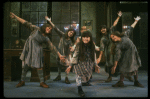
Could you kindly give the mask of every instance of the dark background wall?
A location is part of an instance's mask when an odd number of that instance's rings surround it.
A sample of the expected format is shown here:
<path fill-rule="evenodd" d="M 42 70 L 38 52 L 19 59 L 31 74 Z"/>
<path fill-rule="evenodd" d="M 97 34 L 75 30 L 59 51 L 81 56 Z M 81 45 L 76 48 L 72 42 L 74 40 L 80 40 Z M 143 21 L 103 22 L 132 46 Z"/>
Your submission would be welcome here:
<path fill-rule="evenodd" d="M 70 13 L 74 14 L 74 15 L 71 16 L 78 17 L 79 30 L 80 32 L 80 28 L 83 24 L 83 20 L 93 20 L 93 28 L 92 32 L 93 38 L 97 45 L 99 46 L 99 42 L 101 38 L 100 31 L 99 29 L 100 25 L 107 25 L 107 27 L 110 27 L 113 23 L 114 21 L 117 17 L 117 12 L 122 10 L 123 14 L 123 15 L 120 19 L 115 29 L 121 32 L 123 29 L 124 22 L 128 22 L 127 24 L 131 25 L 134 21 L 134 17 L 139 16 L 141 16 L 141 19 L 134 29 L 133 34 L 131 38 L 136 46 L 139 52 L 139 54 L 141 58 L 143 67 L 140 68 L 143 69 L 147 70 L 148 68 L 148 9 L 147 7 L 148 3 L 138 2 L 88 2 L 70 3 L 66 3 L 69 5 L 65 6 L 67 4 L 65 3 L 59 3 L 61 2 L 55 3 L 51 2 L 47 2 L 48 4 L 46 12 L 49 17 L 52 16 L 52 20 L 55 20 L 55 18 L 60 18 L 53 13 L 61 11 L 60 12 L 62 13 L 62 17 L 64 16 L 63 11 L 65 12 L 65 9 L 67 9 L 66 11 L 71 11 Z M 17 39 L 25 39 L 29 36 L 26 33 L 22 32 L 22 27 L 20 23 L 16 23 L 18 24 L 12 26 L 12 21 L 9 16 L 9 13 L 12 12 L 21 17 L 23 17 L 21 8 L 22 8 L 22 2 L 5 2 L 3 5 L 3 49 L 11 49 L 12 43 Z M 56 47 L 58 42 L 54 42 L 53 36 L 58 36 L 56 35 L 52 35 L 52 40 Z M 61 29 L 63 29 L 63 25 L 58 25 L 60 24 L 64 24 L 55 22 Z M 13 34 L 12 31 L 13 27 L 14 29 L 17 34 Z M 103 58 L 101 62 L 103 63 L 105 62 L 105 58 L 103 55 Z M 31 8 L 33 8 L 37 6 L 31 4 Z M 62 7 L 57 10 L 57 6 L 61 6 Z M 32 21 L 25 17 L 27 21 Z M 50 62 L 55 63 L 54 59 Z M 77 36 L 81 36 L 79 32 Z M 66 25 L 65 22 L 64 26 L 69 24 L 67 23 Z M 73 10 L 72 8 L 72 4 L 74 8 Z M 76 12 L 75 14 L 72 12 L 74 11 Z M 127 15 L 130 18 L 126 18 Z M 99 52 L 97 52 L 97 55 L 99 55 Z M 76 8 L 78 9 L 74 10 Z"/>
<path fill-rule="evenodd" d="M 139 21 L 135 27 L 133 32 L 130 38 L 136 46 L 138 50 L 141 59 L 142 65 L 143 66 L 139 69 L 148 69 L 148 3 L 146 2 L 130 2 L 127 1 L 123 2 L 97 2 L 96 13 L 97 13 L 96 18 L 96 26 L 97 30 L 96 35 L 96 43 L 98 46 L 100 42 L 99 42 L 102 36 L 100 35 L 100 31 L 99 29 L 100 25 L 105 25 L 109 28 L 113 23 L 117 17 L 118 15 L 117 16 L 118 11 L 122 11 L 123 13 L 123 14 L 118 23 L 115 29 L 116 30 L 121 32 L 125 30 L 123 27 L 124 25 L 129 26 L 134 22 L 134 17 L 139 16 L 141 16 L 141 20 Z M 103 63 L 105 63 L 105 58 L 103 54 L 103 57 L 101 61 Z M 99 52 L 97 52 L 97 53 L 99 57 Z"/>
<path fill-rule="evenodd" d="M 143 66 L 139 69 L 143 69 L 147 70 L 148 68 L 148 3 L 144 2 L 139 2 L 135 3 L 117 3 L 117 9 L 119 9 L 123 12 L 128 13 L 132 13 L 132 15 L 131 19 L 133 19 L 131 23 L 135 22 L 134 21 L 134 17 L 139 16 L 141 17 L 141 20 L 138 22 L 133 31 L 132 38 L 133 42 L 137 48 L 138 51 L 141 59 L 142 65 Z M 117 28 L 120 30 L 121 30 L 121 27 L 118 26 Z M 125 19 L 120 20 L 122 21 Z"/>

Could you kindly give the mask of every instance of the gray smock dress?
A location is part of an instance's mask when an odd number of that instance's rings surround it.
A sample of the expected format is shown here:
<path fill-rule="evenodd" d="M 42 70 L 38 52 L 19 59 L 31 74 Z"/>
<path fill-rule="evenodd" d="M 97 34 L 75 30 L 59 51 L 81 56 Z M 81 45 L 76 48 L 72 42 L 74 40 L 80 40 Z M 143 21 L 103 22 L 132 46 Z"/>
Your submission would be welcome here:
<path fill-rule="evenodd" d="M 64 66 L 69 66 L 71 58 L 72 58 L 73 54 L 74 53 L 70 51 L 70 47 L 71 47 L 75 44 L 69 39 L 68 41 L 65 37 L 65 33 L 61 31 L 55 26 L 54 25 L 54 29 L 56 32 L 60 37 L 60 41 L 58 47 L 58 51 L 59 51 L 61 55 L 66 56 L 66 58 L 65 56 L 66 62 L 65 63 L 61 62 L 57 57 L 57 59 L 60 64 Z"/>
<path fill-rule="evenodd" d="M 130 29 L 129 27 L 129 29 L 125 31 L 125 34 L 122 38 L 121 36 L 121 41 L 118 43 L 117 43 L 115 51 L 115 55 L 114 60 L 119 62 L 118 63 L 118 64 L 120 73 L 132 75 L 137 75 L 135 74 L 138 69 L 141 65 L 141 61 L 137 50 L 135 45 L 134 44 L 130 39 L 129 37 L 131 34 L 133 30 L 132 26 Z"/>
<path fill-rule="evenodd" d="M 103 36 L 100 41 L 100 51 L 103 51 L 105 56 L 105 71 L 107 72 L 111 71 L 107 69 L 110 68 L 114 65 L 114 56 L 111 52 L 111 49 L 114 43 L 112 41 L 110 37 L 111 34 L 114 30 L 114 26 L 111 26 L 110 30 L 109 30 L 108 34 Z"/>
<path fill-rule="evenodd" d="M 39 31 L 39 27 L 36 26 L 26 21 L 23 25 L 31 30 L 31 34 L 30 35 L 27 39 L 26 41 L 21 55 L 20 58 L 23 62 L 22 67 L 24 67 L 26 65 L 36 68 L 40 68 L 43 67 L 43 58 L 44 60 L 43 54 L 43 50 L 42 43 L 43 43 L 47 44 L 51 52 L 52 52 L 58 55 L 58 50 L 56 48 L 51 42 L 48 37 L 41 35 L 43 34 Z"/>
<path fill-rule="evenodd" d="M 80 61 L 79 58 L 79 43 L 76 48 L 72 58 L 71 63 L 70 65 L 73 66 L 73 72 L 77 74 L 76 75 L 80 76 L 81 77 L 84 82 L 85 80 L 85 82 L 89 80 L 92 74 L 93 67 L 96 65 L 97 65 L 96 58 L 96 52 L 95 54 L 95 58 L 94 63 L 91 59 L 91 53 L 90 52 L 91 48 L 89 46 L 85 45 L 84 46 L 86 47 L 86 51 L 84 53 L 86 58 L 85 61 Z"/>

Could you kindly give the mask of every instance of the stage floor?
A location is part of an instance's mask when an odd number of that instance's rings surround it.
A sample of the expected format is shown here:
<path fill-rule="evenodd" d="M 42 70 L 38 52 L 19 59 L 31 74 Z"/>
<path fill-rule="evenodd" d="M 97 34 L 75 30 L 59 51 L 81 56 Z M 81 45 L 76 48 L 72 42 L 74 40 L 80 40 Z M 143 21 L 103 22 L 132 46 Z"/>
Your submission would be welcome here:
<path fill-rule="evenodd" d="M 50 75 L 51 75 L 50 79 L 46 81 L 46 85 L 47 83 L 49 86 L 49 88 L 44 88 L 40 87 L 40 83 L 38 82 L 30 82 L 30 80 L 31 72 L 29 71 L 27 75 L 27 80 L 26 78 L 25 86 L 19 88 L 15 88 L 15 85 L 20 81 L 15 81 L 7 82 L 9 81 L 4 81 L 3 86 L 3 96 L 7 98 L 12 97 L 17 97 L 21 98 L 26 97 L 41 97 L 39 98 L 45 97 L 49 97 L 47 98 L 54 97 L 52 98 L 58 97 L 62 98 L 76 97 L 80 97 L 78 94 L 78 90 L 76 85 L 76 81 L 75 79 L 76 75 L 74 73 L 70 72 L 69 76 L 68 74 L 69 81 L 70 79 L 71 84 L 66 84 L 64 83 L 65 77 L 65 72 L 62 72 L 61 81 L 54 82 L 53 80 L 57 75 L 59 73 L 55 72 L 51 72 Z M 107 80 L 108 75 L 104 70 L 103 66 L 102 68 L 101 66 L 101 72 L 98 74 L 94 72 L 90 81 L 90 84 L 91 82 L 92 86 L 84 86 L 82 87 L 84 92 L 85 92 L 86 97 L 148 97 L 148 71 L 144 70 L 139 70 L 138 77 L 139 82 L 144 85 L 144 88 L 137 87 L 133 86 L 134 84 L 134 82 L 132 82 L 128 81 L 125 77 L 124 81 L 124 85 L 127 87 L 121 88 L 116 88 L 112 87 L 112 84 L 116 84 L 119 79 L 119 76 L 115 77 L 112 78 L 113 81 L 109 83 L 105 83 L 106 78 Z"/>

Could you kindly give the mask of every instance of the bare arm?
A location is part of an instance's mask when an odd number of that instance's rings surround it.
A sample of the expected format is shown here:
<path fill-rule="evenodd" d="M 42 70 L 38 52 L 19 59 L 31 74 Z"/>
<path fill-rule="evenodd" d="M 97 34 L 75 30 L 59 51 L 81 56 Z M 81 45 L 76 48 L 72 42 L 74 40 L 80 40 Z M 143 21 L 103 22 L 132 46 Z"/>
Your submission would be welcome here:
<path fill-rule="evenodd" d="M 51 22 L 51 18 L 48 18 L 48 16 L 45 16 L 45 19 L 52 25 L 53 29 L 55 25 Z"/>
<path fill-rule="evenodd" d="M 15 15 L 14 13 L 10 12 L 10 17 L 13 19 L 15 19 L 24 25 L 24 26 L 32 31 L 36 30 L 37 29 L 39 29 L 39 27 L 35 25 L 34 25 L 31 23 Z M 35 33 L 36 32 L 34 32 L 34 33 Z M 33 33 L 33 32 L 32 32 L 32 33 Z"/>
<path fill-rule="evenodd" d="M 17 19 L 20 23 L 24 24 L 23 23 L 27 21 L 15 15 L 14 13 L 10 12 L 10 16 L 13 20 L 14 18 Z"/>
<path fill-rule="evenodd" d="M 45 16 L 45 18 L 52 26 L 59 36 L 62 37 L 62 35 L 66 34 L 65 33 L 61 31 L 52 23 L 51 18 L 48 18 L 48 16 Z"/>
<path fill-rule="evenodd" d="M 133 18 L 135 19 L 134 23 L 130 26 L 133 28 L 134 28 L 138 21 L 141 19 L 140 16 L 135 17 L 137 18 Z"/>
<path fill-rule="evenodd" d="M 114 74 L 118 63 L 118 61 L 116 61 L 115 60 L 114 65 L 111 69 L 111 74 Z"/>
<path fill-rule="evenodd" d="M 122 13 L 123 12 L 119 11 L 117 19 L 114 21 L 113 26 L 116 26 L 119 20 L 122 15 Z"/>
<path fill-rule="evenodd" d="M 75 42 L 73 47 L 70 47 L 70 51 L 73 52 L 75 49 L 77 45 L 80 41 L 80 40 L 79 36 L 76 41 L 77 42 Z"/>
<path fill-rule="evenodd" d="M 103 53 L 103 51 L 100 51 L 100 54 L 98 59 L 97 60 L 97 64 L 99 64 L 101 60 Z"/>

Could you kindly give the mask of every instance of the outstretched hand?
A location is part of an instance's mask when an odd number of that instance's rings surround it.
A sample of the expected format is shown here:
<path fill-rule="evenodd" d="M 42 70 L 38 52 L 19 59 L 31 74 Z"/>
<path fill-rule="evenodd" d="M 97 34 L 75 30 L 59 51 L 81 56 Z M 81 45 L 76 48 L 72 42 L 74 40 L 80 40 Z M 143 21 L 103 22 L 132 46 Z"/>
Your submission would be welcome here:
<path fill-rule="evenodd" d="M 142 18 L 140 16 L 136 16 L 138 17 L 134 18 L 137 22 L 138 21 Z"/>
<path fill-rule="evenodd" d="M 67 56 L 62 56 L 62 55 L 59 57 L 62 62 L 65 63 L 66 59 L 64 58 Z"/>
<path fill-rule="evenodd" d="M 49 21 L 51 21 L 51 16 L 49 19 L 48 16 L 45 16 L 45 19 Z"/>
<path fill-rule="evenodd" d="M 118 13 L 119 18 L 120 17 L 122 16 L 122 12 L 120 10 Z"/>
<path fill-rule="evenodd" d="M 111 74 L 114 74 L 116 69 L 116 67 L 114 65 L 111 69 Z"/>
<path fill-rule="evenodd" d="M 11 12 L 10 11 L 10 16 L 12 19 L 15 18 L 15 14 Z"/>
<path fill-rule="evenodd" d="M 100 73 L 100 68 L 97 64 L 95 67 L 95 71 L 96 73 Z"/>
<path fill-rule="evenodd" d="M 70 51 L 72 52 L 76 49 L 74 47 L 70 47 Z"/>

